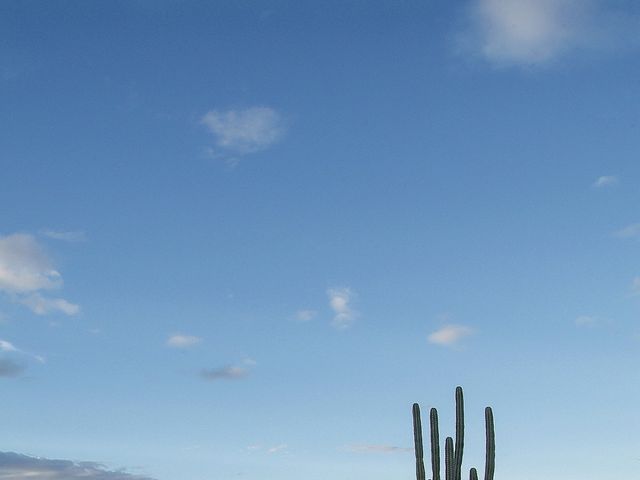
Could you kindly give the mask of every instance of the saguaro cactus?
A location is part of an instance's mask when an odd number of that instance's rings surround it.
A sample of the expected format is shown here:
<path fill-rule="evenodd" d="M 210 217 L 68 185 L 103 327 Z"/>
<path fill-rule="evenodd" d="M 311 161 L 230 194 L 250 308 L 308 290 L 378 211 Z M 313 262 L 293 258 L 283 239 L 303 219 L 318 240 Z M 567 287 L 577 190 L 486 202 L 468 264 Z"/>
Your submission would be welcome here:
<path fill-rule="evenodd" d="M 447 437 L 445 441 L 445 473 L 444 480 L 462 480 L 462 461 L 464 446 L 464 412 L 463 389 L 458 386 L 455 393 L 456 407 L 455 447 L 453 438 Z M 492 409 L 488 406 L 485 410 L 486 447 L 485 471 L 484 480 L 493 480 L 495 468 L 495 433 Z M 430 412 L 431 467 L 432 467 L 432 480 L 440 480 L 440 452 L 438 418 L 437 410 L 433 407 Z M 425 471 L 423 457 L 423 451 L 422 430 L 419 406 L 416 402 L 413 406 L 413 420 L 416 463 L 416 474 L 417 480 L 425 480 Z M 469 480 L 479 480 L 476 468 L 471 468 L 469 474 Z"/>

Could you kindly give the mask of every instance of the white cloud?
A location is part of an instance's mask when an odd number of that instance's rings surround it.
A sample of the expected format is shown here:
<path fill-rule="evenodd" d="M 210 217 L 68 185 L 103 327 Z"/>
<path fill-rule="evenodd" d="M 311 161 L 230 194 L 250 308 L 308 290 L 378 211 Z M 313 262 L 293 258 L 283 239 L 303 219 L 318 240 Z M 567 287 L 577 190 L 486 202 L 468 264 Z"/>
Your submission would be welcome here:
<path fill-rule="evenodd" d="M 411 452 L 414 450 L 412 448 L 400 447 L 396 446 L 384 445 L 358 444 L 360 445 L 350 445 L 346 447 L 346 450 L 357 453 L 388 453 L 407 452 Z"/>
<path fill-rule="evenodd" d="M 60 298 L 46 298 L 41 295 L 40 291 L 60 288 L 63 283 L 61 275 L 54 267 L 52 262 L 45 251 L 32 235 L 24 234 L 14 234 L 0 237 L 0 291 L 10 294 L 15 301 L 28 307 L 35 313 L 41 315 L 54 312 L 60 312 L 69 315 L 76 315 L 79 311 L 79 306 Z"/>
<path fill-rule="evenodd" d="M 502 65 L 530 65 L 547 63 L 577 49 L 597 51 L 638 47 L 637 30 L 640 24 L 636 15 L 623 10 L 624 5 L 617 5 L 601 0 L 472 0 L 469 12 L 470 27 L 462 34 L 463 45 L 491 62 Z"/>
<path fill-rule="evenodd" d="M 237 155 L 244 155 L 257 152 L 266 149 L 281 139 L 285 132 L 285 123 L 281 115 L 273 109 L 268 107 L 252 107 L 240 110 L 211 110 L 204 115 L 201 121 L 214 136 L 217 148 L 228 154 Z"/>
<path fill-rule="evenodd" d="M 614 236 L 621 238 L 627 239 L 632 238 L 640 238 L 640 223 L 635 223 L 637 224 L 632 224 L 625 227 L 615 232 L 614 231 Z"/>
<path fill-rule="evenodd" d="M 326 291 L 329 298 L 329 305 L 335 314 L 331 324 L 338 329 L 345 329 L 351 326 L 354 322 L 357 316 L 357 312 L 352 309 L 350 305 L 353 295 L 353 294 L 350 288 L 331 288 Z"/>
<path fill-rule="evenodd" d="M 78 314 L 80 310 L 79 305 L 73 304 L 62 298 L 46 298 L 37 293 L 19 298 L 18 302 L 26 306 L 38 315 L 44 315 L 56 312 L 63 313 L 70 316 Z"/>
<path fill-rule="evenodd" d="M 186 348 L 191 347 L 201 342 L 203 340 L 199 337 L 190 335 L 179 334 L 175 334 L 170 336 L 167 340 L 166 345 L 172 348 Z"/>
<path fill-rule="evenodd" d="M 69 242 L 82 242 L 86 240 L 86 236 L 84 232 L 80 231 L 59 231 L 47 229 L 42 231 L 41 230 L 41 234 L 49 238 Z"/>
<path fill-rule="evenodd" d="M 593 184 L 593 188 L 598 188 L 613 187 L 619 183 L 619 177 L 612 175 L 605 176 L 601 176 L 597 178 Z"/>
<path fill-rule="evenodd" d="M 470 335 L 475 332 L 469 327 L 460 325 L 448 324 L 433 332 L 428 337 L 428 341 L 431 343 L 447 346 L 451 346 L 455 344 L 464 337 Z"/>
<path fill-rule="evenodd" d="M 39 355 L 35 355 L 25 351 L 18 348 L 10 342 L 5 340 L 0 339 L 0 351 L 7 353 L 15 353 L 24 355 L 32 358 L 36 360 L 41 363 L 45 363 L 45 358 Z"/>
<path fill-rule="evenodd" d="M 640 295 L 640 277 L 635 277 L 632 282 L 631 289 L 632 295 Z"/>
<path fill-rule="evenodd" d="M 307 322 L 313 319 L 317 316 L 317 311 L 313 310 L 300 310 L 296 312 L 295 317 L 296 320 L 302 322 Z"/>
<path fill-rule="evenodd" d="M 59 273 L 53 268 L 52 263 L 42 248 L 30 234 L 14 234 L 6 236 L 0 236 L 0 290 L 13 293 L 33 292 L 37 290 L 59 288 L 62 284 L 62 279 Z"/>

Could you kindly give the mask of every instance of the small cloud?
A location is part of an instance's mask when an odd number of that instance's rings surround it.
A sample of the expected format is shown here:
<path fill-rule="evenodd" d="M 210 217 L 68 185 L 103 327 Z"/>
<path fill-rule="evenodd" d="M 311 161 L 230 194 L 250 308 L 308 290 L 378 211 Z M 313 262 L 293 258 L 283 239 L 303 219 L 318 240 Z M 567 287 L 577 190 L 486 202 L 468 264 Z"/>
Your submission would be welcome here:
<path fill-rule="evenodd" d="M 626 239 L 635 238 L 640 238 L 640 223 L 635 223 L 637 224 L 632 224 L 625 227 L 613 233 L 615 237 Z"/>
<path fill-rule="evenodd" d="M 288 446 L 285 444 L 282 444 L 267 448 L 267 453 L 272 454 L 285 451 L 286 450 Z"/>
<path fill-rule="evenodd" d="M 232 158 L 258 152 L 266 149 L 279 141 L 285 133 L 285 123 L 281 115 L 273 109 L 268 107 L 251 107 L 246 109 L 236 110 L 211 110 L 202 117 L 201 121 L 214 136 L 217 149 L 210 149 L 210 156 L 220 155 L 219 151 L 223 152 L 223 157 Z"/>
<path fill-rule="evenodd" d="M 337 329 L 345 329 L 351 326 L 355 321 L 358 313 L 352 309 L 350 305 L 353 295 L 353 294 L 350 288 L 331 288 L 326 291 L 329 298 L 329 305 L 335 314 L 331 324 Z"/>
<path fill-rule="evenodd" d="M 51 459 L 29 456 L 11 452 L 0 452 L 0 480 L 23 480 L 27 478 L 54 480 L 73 480 L 78 479 L 89 480 L 154 480 L 149 477 L 130 474 L 121 469 L 113 471 L 107 469 L 104 465 L 94 462 L 75 462 L 67 460 Z"/>
<path fill-rule="evenodd" d="M 39 291 L 61 288 L 63 282 L 60 273 L 56 270 L 44 249 L 31 234 L 13 234 L 5 236 L 0 236 L 0 290 L 10 295 L 13 300 L 28 307 L 35 313 L 41 315 L 54 312 L 61 312 L 71 316 L 79 313 L 79 306 L 60 298 L 52 299 L 43 297 Z"/>
<path fill-rule="evenodd" d="M 172 348 L 188 348 L 201 343 L 202 339 L 200 337 L 189 335 L 179 334 L 175 334 L 170 336 L 167 340 L 166 345 Z"/>
<path fill-rule="evenodd" d="M 203 379 L 211 381 L 220 380 L 235 380 L 244 378 L 248 376 L 249 370 L 246 368 L 238 366 L 226 366 L 221 368 L 209 369 L 205 369 L 201 371 L 200 375 Z"/>
<path fill-rule="evenodd" d="M 599 323 L 597 318 L 592 316 L 588 316 L 584 315 L 577 317 L 575 320 L 575 324 L 577 327 L 584 328 L 592 328 L 596 326 L 598 322 Z"/>
<path fill-rule="evenodd" d="M 265 452 L 269 454 L 282 453 L 286 453 L 288 446 L 287 444 L 281 444 L 269 447 L 258 444 L 249 445 L 246 449 L 251 452 L 259 452 L 257 451 Z"/>
<path fill-rule="evenodd" d="M 5 377 L 17 377 L 25 370 L 25 366 L 10 359 L 6 358 L 0 358 L 0 378 Z M 0 478 L 3 478 L 1 474 L 1 468 L 0 471 Z"/>
<path fill-rule="evenodd" d="M 596 179 L 596 181 L 591 185 L 595 188 L 600 188 L 611 187 L 615 186 L 620 182 L 617 176 L 610 175 L 608 176 L 601 176 Z"/>
<path fill-rule="evenodd" d="M 26 306 L 38 315 L 44 315 L 56 312 L 60 312 L 72 316 L 78 314 L 80 310 L 79 306 L 61 298 L 46 298 L 37 293 L 35 293 L 21 298 L 17 301 Z"/>
<path fill-rule="evenodd" d="M 82 242 L 86 241 L 86 236 L 85 232 L 81 231 L 59 231 L 47 229 L 41 231 L 41 234 L 46 237 L 56 240 L 74 243 L 78 242 Z"/>
<path fill-rule="evenodd" d="M 19 351 L 14 345 L 7 341 L 3 340 L 0 339 L 0 351 L 7 352 L 17 352 Z"/>
<path fill-rule="evenodd" d="M 464 337 L 469 336 L 475 332 L 469 327 L 460 325 L 448 324 L 433 332 L 428 337 L 428 342 L 445 346 L 451 346 L 455 344 Z"/>
<path fill-rule="evenodd" d="M 390 453 L 407 452 L 411 452 L 414 450 L 411 448 L 402 447 L 386 445 L 380 445 L 360 444 L 358 445 L 350 445 L 346 447 L 346 450 L 351 452 L 358 453 Z"/>
<path fill-rule="evenodd" d="M 629 9 L 625 10 L 624 3 L 619 5 L 597 0 L 473 0 L 469 5 L 467 27 L 460 36 L 462 46 L 495 64 L 503 66 L 526 66 L 547 64 L 574 51 L 605 51 L 638 48 L 637 33 L 639 24 L 638 16 Z"/>
<path fill-rule="evenodd" d="M 11 293 L 20 293 L 31 292 L 43 289 L 53 289 L 61 286 L 62 282 L 60 273 L 54 269 L 52 263 L 41 246 L 37 242 L 33 236 L 25 234 L 13 234 L 6 236 L 0 236 L 0 290 Z"/>
<path fill-rule="evenodd" d="M 20 354 L 25 356 L 30 357 L 36 360 L 40 363 L 45 363 L 45 359 L 43 356 L 30 353 L 18 348 L 10 342 L 5 340 L 0 339 L 0 352 Z"/>
<path fill-rule="evenodd" d="M 640 295 L 640 277 L 635 277 L 632 282 L 631 289 L 631 291 L 632 295 L 636 296 Z"/>
<path fill-rule="evenodd" d="M 307 322 L 313 319 L 317 316 L 317 311 L 313 310 L 298 310 L 295 315 L 295 319 L 300 322 Z"/>

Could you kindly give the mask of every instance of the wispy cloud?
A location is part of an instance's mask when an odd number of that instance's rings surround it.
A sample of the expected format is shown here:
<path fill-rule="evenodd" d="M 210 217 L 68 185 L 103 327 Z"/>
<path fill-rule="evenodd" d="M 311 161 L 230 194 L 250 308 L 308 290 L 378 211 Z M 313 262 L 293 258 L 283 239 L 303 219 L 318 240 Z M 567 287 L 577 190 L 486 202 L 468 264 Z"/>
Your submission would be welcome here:
<path fill-rule="evenodd" d="M 196 336 L 181 334 L 174 334 L 167 339 L 166 344 L 169 347 L 182 349 L 191 347 L 196 345 L 202 342 L 201 338 Z"/>
<path fill-rule="evenodd" d="M 470 3 L 469 18 L 469 28 L 462 36 L 465 47 L 471 49 L 493 63 L 505 65 L 527 65 L 548 63 L 576 49 L 591 50 L 637 47 L 638 43 L 635 33 L 639 25 L 637 16 L 602 0 L 475 0 Z"/>
<path fill-rule="evenodd" d="M 428 342 L 445 346 L 452 346 L 458 343 L 461 339 L 474 333 L 473 329 L 467 326 L 460 325 L 448 324 L 433 332 L 428 337 Z"/>
<path fill-rule="evenodd" d="M 20 375 L 26 368 L 24 364 L 15 361 L 9 358 L 0 358 L 0 378 L 5 377 L 16 377 Z M 0 471 L 0 478 L 3 478 L 1 474 L 1 468 Z"/>
<path fill-rule="evenodd" d="M 64 241 L 69 242 L 81 242 L 86 241 L 86 236 L 85 232 L 81 231 L 58 231 L 49 229 L 41 230 L 41 234 L 46 237 L 56 240 Z"/>
<path fill-rule="evenodd" d="M 108 470 L 104 465 L 93 462 L 74 462 L 69 460 L 49 459 L 29 456 L 11 452 L 0 452 L 0 479 L 5 480 L 43 479 L 50 480 L 73 480 L 77 479 L 90 480 L 154 480 L 150 477 L 130 474 L 121 469 L 116 471 Z"/>
<path fill-rule="evenodd" d="M 54 268 L 53 263 L 43 248 L 31 234 L 13 234 L 5 236 L 0 236 L 0 290 L 11 295 L 17 302 L 26 306 L 39 315 L 54 312 L 61 312 L 71 316 L 79 312 L 79 306 L 60 298 L 54 299 L 45 298 L 39 292 L 43 290 L 59 289 L 63 283 L 61 274 Z"/>
<path fill-rule="evenodd" d="M 70 316 L 78 314 L 80 310 L 79 306 L 61 298 L 46 298 L 38 293 L 33 293 L 33 294 L 19 298 L 18 302 L 26 306 L 38 315 L 44 315 L 56 312 L 60 312 Z"/>
<path fill-rule="evenodd" d="M 619 178 L 614 175 L 607 175 L 605 176 L 601 176 L 596 179 L 592 185 L 595 188 L 601 188 L 612 187 L 616 186 L 619 182 Z"/>
<path fill-rule="evenodd" d="M 265 452 L 269 454 L 283 453 L 287 453 L 288 444 L 280 444 L 272 446 L 265 446 L 258 444 L 254 444 L 247 447 L 247 450 L 253 452 Z"/>
<path fill-rule="evenodd" d="M 614 231 L 614 236 L 625 239 L 640 238 L 640 223 L 634 223 L 636 224 L 631 224 L 615 232 Z"/>
<path fill-rule="evenodd" d="M 45 361 L 44 357 L 40 355 L 35 355 L 16 347 L 15 345 L 8 341 L 0 339 L 0 352 L 11 353 L 16 354 L 20 354 L 34 359 L 43 364 Z"/>
<path fill-rule="evenodd" d="M 351 326 L 357 318 L 357 312 L 353 310 L 350 304 L 353 296 L 353 293 L 350 288 L 344 287 L 340 288 L 331 288 L 326 291 L 329 298 L 329 305 L 335 314 L 332 320 L 332 326 L 338 329 L 345 329 Z"/>
<path fill-rule="evenodd" d="M 636 276 L 632 281 L 631 288 L 631 294 L 635 296 L 640 296 L 640 276 Z"/>
<path fill-rule="evenodd" d="M 268 107 L 261 106 L 243 109 L 221 110 L 211 110 L 202 117 L 201 121 L 214 136 L 216 149 L 213 149 L 213 155 L 218 154 L 226 158 L 233 156 L 241 156 L 261 151 L 278 142 L 283 136 L 286 130 L 285 121 L 277 111 Z"/>
<path fill-rule="evenodd" d="M 356 453 L 390 453 L 407 452 L 411 452 L 414 450 L 411 448 L 401 447 L 388 445 L 366 444 L 356 444 L 354 445 L 349 445 L 344 448 L 348 451 Z"/>

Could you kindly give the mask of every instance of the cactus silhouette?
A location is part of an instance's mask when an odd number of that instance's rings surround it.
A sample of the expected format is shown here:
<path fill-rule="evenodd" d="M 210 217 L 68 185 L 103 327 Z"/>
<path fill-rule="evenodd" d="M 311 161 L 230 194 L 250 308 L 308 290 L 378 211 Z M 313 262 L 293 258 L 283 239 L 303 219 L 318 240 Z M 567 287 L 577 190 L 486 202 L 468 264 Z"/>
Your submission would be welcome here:
<path fill-rule="evenodd" d="M 455 393 L 456 409 L 455 444 L 453 438 L 449 437 L 445 438 L 445 471 L 444 480 L 462 480 L 462 462 L 464 446 L 464 401 L 462 388 L 458 386 Z M 494 480 L 495 462 L 495 433 L 493 415 L 491 407 L 485 407 L 486 448 L 485 471 L 484 480 Z M 412 408 L 416 465 L 416 480 L 426 480 L 423 456 L 423 450 L 422 429 L 419 404 L 414 403 Z M 431 466 L 433 480 L 440 480 L 440 451 L 438 417 L 437 409 L 431 408 L 430 415 Z M 471 468 L 469 474 L 469 480 L 479 480 L 476 468 Z"/>

